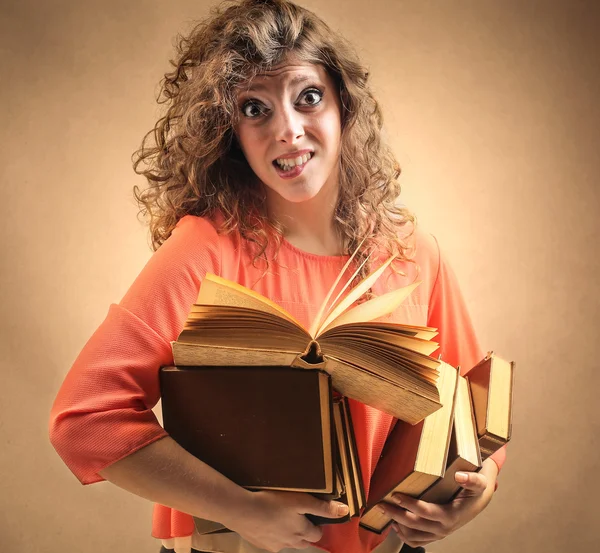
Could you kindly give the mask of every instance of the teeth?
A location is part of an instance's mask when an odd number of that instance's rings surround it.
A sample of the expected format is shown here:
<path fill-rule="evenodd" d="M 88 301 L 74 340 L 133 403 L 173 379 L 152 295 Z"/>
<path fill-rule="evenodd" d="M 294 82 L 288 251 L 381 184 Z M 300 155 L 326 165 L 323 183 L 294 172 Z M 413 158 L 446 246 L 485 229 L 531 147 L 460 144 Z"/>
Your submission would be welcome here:
<path fill-rule="evenodd" d="M 282 169 L 287 170 L 305 163 L 312 157 L 312 153 L 307 153 L 307 154 L 293 158 L 284 159 L 284 158 L 277 159 L 276 162 Z"/>

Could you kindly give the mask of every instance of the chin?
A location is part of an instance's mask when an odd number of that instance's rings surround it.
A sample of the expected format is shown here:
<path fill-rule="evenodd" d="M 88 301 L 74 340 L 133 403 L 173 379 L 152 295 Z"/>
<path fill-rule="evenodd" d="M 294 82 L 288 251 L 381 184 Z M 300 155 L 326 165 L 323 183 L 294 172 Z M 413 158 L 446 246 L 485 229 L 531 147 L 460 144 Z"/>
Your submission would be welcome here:
<path fill-rule="evenodd" d="M 309 190 L 295 193 L 279 193 L 282 198 L 287 201 L 291 203 L 298 204 L 306 202 L 311 200 L 315 198 L 318 194 L 320 190 Z"/>

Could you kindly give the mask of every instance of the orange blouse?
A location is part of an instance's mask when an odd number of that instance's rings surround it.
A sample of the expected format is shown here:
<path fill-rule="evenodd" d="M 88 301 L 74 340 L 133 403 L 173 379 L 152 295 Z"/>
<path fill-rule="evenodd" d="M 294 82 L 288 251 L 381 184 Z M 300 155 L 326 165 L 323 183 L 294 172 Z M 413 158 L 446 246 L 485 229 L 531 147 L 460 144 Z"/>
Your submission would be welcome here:
<path fill-rule="evenodd" d="M 348 257 L 315 255 L 301 251 L 284 240 L 277 255 L 264 276 L 264 264 L 253 265 L 252 256 L 238 234 L 219 235 L 212 220 L 189 215 L 180 220 L 172 234 L 152 256 L 119 303 L 110 305 L 107 316 L 85 345 L 65 378 L 52 407 L 49 428 L 51 441 L 57 452 L 83 485 L 102 481 L 100 470 L 167 435 L 152 411 L 160 397 L 158 367 L 174 363 L 170 343 L 176 339 L 196 298 L 205 273 L 210 272 L 249 287 L 279 304 L 308 328 L 325 296 Z M 455 366 L 460 365 L 463 374 L 483 357 L 454 274 L 441 253 L 433 236 L 416 231 L 414 263 L 402 262 L 403 276 L 390 270 L 379 279 L 373 290 L 377 295 L 413 282 L 418 267 L 421 284 L 388 319 L 393 321 L 438 328 L 440 348 L 434 355 Z M 393 423 L 393 417 L 351 399 L 350 404 L 366 494 L 369 490 L 369 481 Z M 316 546 L 327 551 L 368 553 L 385 538 L 359 528 L 357 518 L 348 523 L 326 526 L 321 540 Z M 191 535 L 195 531 L 192 516 L 161 505 L 155 505 L 152 535 L 162 539 Z M 500 468 L 504 464 L 504 448 L 492 456 Z"/>

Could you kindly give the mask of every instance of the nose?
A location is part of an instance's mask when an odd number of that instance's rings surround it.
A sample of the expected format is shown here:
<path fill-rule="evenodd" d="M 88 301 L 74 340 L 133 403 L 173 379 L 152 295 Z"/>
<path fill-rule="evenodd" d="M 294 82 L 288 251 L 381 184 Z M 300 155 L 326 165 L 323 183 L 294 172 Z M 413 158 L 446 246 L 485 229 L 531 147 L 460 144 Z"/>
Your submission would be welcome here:
<path fill-rule="evenodd" d="M 304 135 L 304 126 L 302 114 L 295 110 L 293 106 L 281 107 L 274 116 L 275 134 L 276 140 L 287 143 L 292 144 Z"/>

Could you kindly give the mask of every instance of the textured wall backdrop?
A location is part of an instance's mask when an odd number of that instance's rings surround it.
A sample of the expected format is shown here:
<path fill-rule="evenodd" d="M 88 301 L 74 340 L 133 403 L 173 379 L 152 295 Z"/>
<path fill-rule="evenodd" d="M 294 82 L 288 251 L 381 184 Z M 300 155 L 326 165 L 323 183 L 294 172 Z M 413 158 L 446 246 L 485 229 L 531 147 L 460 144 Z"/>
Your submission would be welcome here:
<path fill-rule="evenodd" d="M 302 2 L 353 41 L 369 68 L 385 113 L 388 136 L 403 166 L 403 198 L 417 214 L 422 225 L 438 237 L 459 277 L 483 346 L 517 361 L 514 438 L 495 499 L 481 516 L 458 533 L 430 547 L 437 552 L 521 551 L 551 553 L 597 550 L 599 445 L 597 344 L 600 307 L 598 245 L 600 115 L 597 102 L 600 97 L 600 8 L 595 0 L 469 0 L 409 1 L 307 0 Z M 150 535 L 151 504 L 106 483 L 82 487 L 57 457 L 47 438 L 47 418 L 55 393 L 82 346 L 103 319 L 111 302 L 118 302 L 150 255 L 146 230 L 137 220 L 131 189 L 142 182 L 131 170 L 130 156 L 160 114 L 153 99 L 172 52 L 172 37 L 209 11 L 210 2 L 186 0 L 75 1 L 3 0 L 0 4 L 1 134 L 0 164 L 1 308 L 0 324 L 2 391 L 0 395 L 0 543 L 3 551 L 148 553 L 159 549 Z"/>

